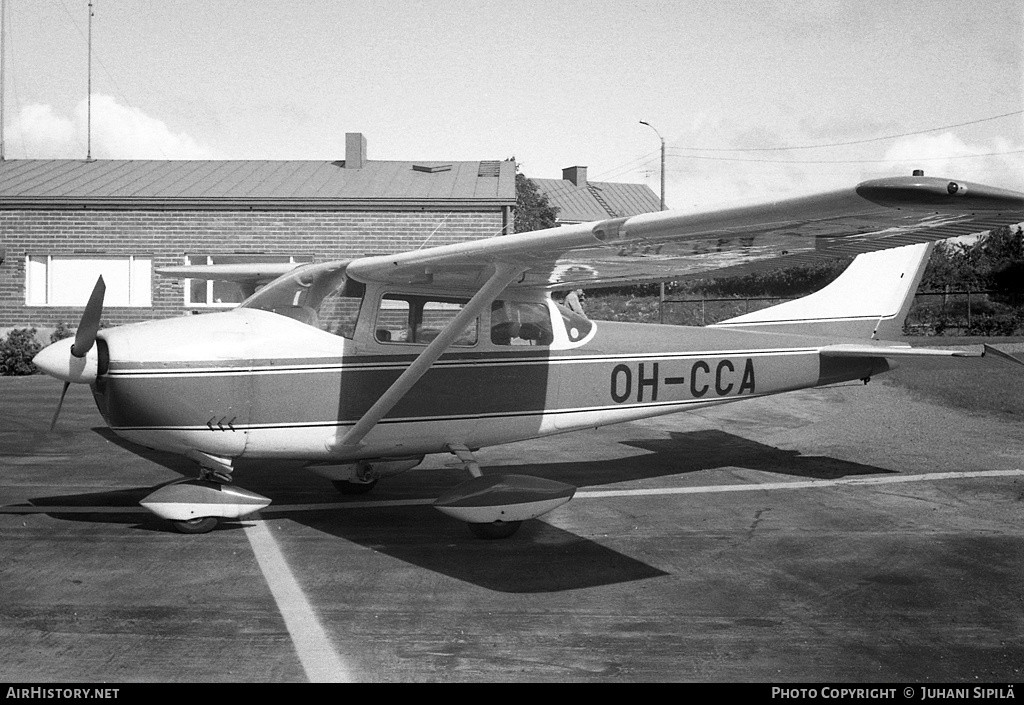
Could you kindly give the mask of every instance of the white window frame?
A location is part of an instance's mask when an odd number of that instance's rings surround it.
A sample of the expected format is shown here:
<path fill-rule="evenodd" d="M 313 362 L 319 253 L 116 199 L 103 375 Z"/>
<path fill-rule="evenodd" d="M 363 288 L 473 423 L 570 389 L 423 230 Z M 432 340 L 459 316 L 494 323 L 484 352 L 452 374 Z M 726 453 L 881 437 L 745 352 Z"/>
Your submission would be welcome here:
<path fill-rule="evenodd" d="M 115 264 L 119 266 L 127 263 L 127 291 L 111 292 L 119 278 L 112 275 L 104 278 L 108 288 L 104 303 L 105 308 L 152 308 L 152 286 L 153 258 L 130 255 L 118 256 L 86 255 L 54 255 L 26 254 L 25 259 L 25 305 L 33 307 L 84 307 L 88 300 L 88 293 L 80 300 L 60 300 L 55 292 L 55 262 L 67 263 L 88 261 Z M 88 291 L 92 290 L 95 282 L 89 281 Z"/>

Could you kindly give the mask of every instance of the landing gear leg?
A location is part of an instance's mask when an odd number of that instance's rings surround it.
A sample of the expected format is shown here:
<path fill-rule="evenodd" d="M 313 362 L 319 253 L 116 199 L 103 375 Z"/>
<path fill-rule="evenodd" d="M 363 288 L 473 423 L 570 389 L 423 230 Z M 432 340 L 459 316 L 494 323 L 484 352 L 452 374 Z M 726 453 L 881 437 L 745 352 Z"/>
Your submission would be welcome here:
<path fill-rule="evenodd" d="M 233 465 L 231 459 L 218 457 L 203 453 L 199 453 L 197 458 L 200 463 L 199 481 L 215 486 L 219 490 L 221 485 L 230 484 L 232 480 Z M 181 533 L 188 534 L 205 534 L 213 530 L 220 523 L 220 518 L 216 516 L 201 516 L 184 520 L 172 520 L 172 526 Z"/>
<path fill-rule="evenodd" d="M 379 477 L 371 462 L 363 460 L 357 463 L 355 475 L 352 479 L 346 480 L 332 480 L 333 485 L 342 495 L 361 495 L 369 493 L 377 484 Z"/>

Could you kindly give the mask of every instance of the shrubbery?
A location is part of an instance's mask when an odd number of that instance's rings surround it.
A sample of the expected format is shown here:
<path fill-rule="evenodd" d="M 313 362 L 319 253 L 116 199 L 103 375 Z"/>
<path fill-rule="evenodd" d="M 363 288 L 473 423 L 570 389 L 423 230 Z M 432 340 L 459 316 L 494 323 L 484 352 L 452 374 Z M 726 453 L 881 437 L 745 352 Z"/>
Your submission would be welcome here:
<path fill-rule="evenodd" d="M 38 370 L 32 363 L 32 358 L 42 349 L 42 345 L 36 340 L 36 328 L 16 329 L 10 331 L 5 341 L 0 342 L 0 375 L 12 376 L 37 374 Z"/>

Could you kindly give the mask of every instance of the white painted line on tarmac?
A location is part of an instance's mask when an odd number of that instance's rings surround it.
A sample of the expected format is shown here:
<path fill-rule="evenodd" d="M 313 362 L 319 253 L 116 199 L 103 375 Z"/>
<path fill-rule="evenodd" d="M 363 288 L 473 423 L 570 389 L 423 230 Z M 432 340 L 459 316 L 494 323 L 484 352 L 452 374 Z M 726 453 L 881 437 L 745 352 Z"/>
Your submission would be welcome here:
<path fill-rule="evenodd" d="M 337 654 L 326 632 L 317 619 L 314 610 L 295 579 L 283 556 L 277 543 L 265 522 L 257 520 L 244 528 L 260 567 L 284 620 L 308 679 L 314 683 L 351 682 L 351 676 L 348 668 Z"/>
<path fill-rule="evenodd" d="M 845 485 L 879 485 L 957 479 L 970 479 L 984 477 L 1001 477 L 1024 476 L 1024 470 L 932 473 L 905 475 L 845 478 L 829 480 L 791 481 L 782 482 L 667 488 L 608 490 L 590 490 L 577 492 L 573 498 L 598 498 L 659 495 L 712 493 L 808 489 Z"/>
<path fill-rule="evenodd" d="M 788 481 L 776 482 L 665 488 L 589 490 L 578 490 L 573 498 L 597 499 L 615 497 L 644 496 L 808 489 L 847 485 L 864 486 L 963 479 L 1006 477 L 1024 477 L 1024 469 L 1009 470 L 970 471 L 844 478 L 829 480 Z M 312 511 L 332 511 L 348 509 L 405 507 L 433 505 L 435 499 L 410 499 L 406 500 L 393 500 L 271 505 L 261 510 L 260 514 Z M 66 513 L 81 514 L 111 514 L 144 513 L 149 511 L 137 506 L 95 506 L 77 506 L 71 507 L 49 506 L 9 505 L 0 508 L 0 514 Z M 240 521 L 244 522 L 249 518 L 243 517 Z"/>

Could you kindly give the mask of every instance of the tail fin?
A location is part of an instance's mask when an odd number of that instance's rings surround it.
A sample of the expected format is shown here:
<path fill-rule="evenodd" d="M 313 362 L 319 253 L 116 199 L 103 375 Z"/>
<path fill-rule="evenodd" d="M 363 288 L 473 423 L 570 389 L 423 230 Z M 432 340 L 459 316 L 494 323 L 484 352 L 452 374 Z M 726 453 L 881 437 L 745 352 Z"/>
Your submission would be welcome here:
<path fill-rule="evenodd" d="M 819 291 L 801 298 L 724 321 L 713 326 L 772 332 L 855 338 L 892 339 L 902 335 L 903 325 L 935 243 L 923 243 L 859 255 L 837 279 Z"/>

